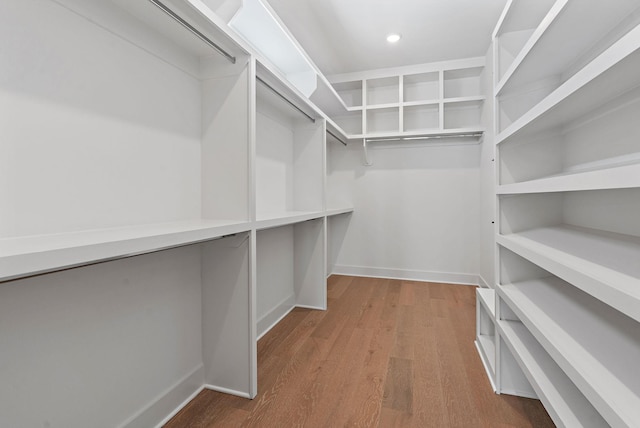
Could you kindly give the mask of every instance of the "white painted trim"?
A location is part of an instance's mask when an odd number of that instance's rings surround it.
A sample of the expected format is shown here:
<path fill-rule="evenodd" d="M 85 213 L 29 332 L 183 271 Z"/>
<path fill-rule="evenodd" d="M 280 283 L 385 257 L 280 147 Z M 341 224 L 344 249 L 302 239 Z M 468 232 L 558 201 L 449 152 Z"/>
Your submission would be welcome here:
<path fill-rule="evenodd" d="M 488 364 L 486 360 L 486 356 L 483 351 L 477 340 L 475 340 L 474 343 L 480 357 L 480 359 L 483 365 L 489 381 L 494 392 L 497 393 L 497 385 L 494 376 L 493 372 Z"/>
<path fill-rule="evenodd" d="M 325 311 L 327 309 L 319 306 L 301 305 L 296 305 L 293 307 L 298 308 L 314 310 Z"/>
<path fill-rule="evenodd" d="M 243 398 L 252 399 L 250 395 L 250 394 L 244 392 L 238 391 L 231 389 L 217 386 L 209 384 L 205 384 L 201 389 L 205 389 L 218 392 L 232 395 L 237 396 Z"/>
<path fill-rule="evenodd" d="M 489 285 L 489 283 L 483 278 L 481 274 L 479 274 L 478 277 L 478 285 L 483 288 L 493 289 L 493 287 Z"/>
<path fill-rule="evenodd" d="M 154 426 L 160 427 L 167 422 L 202 390 L 202 385 L 204 378 L 204 367 L 201 362 L 197 367 L 159 394 L 145 406 L 121 424 L 119 428 L 146 426 L 153 426 L 161 418 L 161 422 Z M 195 392 L 190 393 L 185 391 L 194 391 L 192 385 L 200 385 L 195 388 Z"/>
<path fill-rule="evenodd" d="M 335 265 L 331 274 L 367 277 L 371 277 L 418 281 L 470 285 L 479 285 L 479 276 L 475 274 L 440 272 L 400 269 L 354 266 Z"/>
<path fill-rule="evenodd" d="M 505 394 L 510 395 L 527 398 L 534 399 L 538 400 L 539 399 L 535 393 L 531 395 L 531 392 L 520 391 L 518 390 L 504 389 L 497 393 L 501 394 Z"/>
<path fill-rule="evenodd" d="M 481 67 L 485 67 L 485 56 L 476 57 L 436 62 L 414 65 L 394 67 L 356 72 L 330 75 L 325 77 L 331 84 L 350 81 L 355 81 L 403 75 L 414 74 L 444 70 L 450 70 Z"/>
<path fill-rule="evenodd" d="M 295 308 L 295 296 L 289 296 L 277 305 L 257 322 L 257 341 L 261 338 L 276 325 Z"/>

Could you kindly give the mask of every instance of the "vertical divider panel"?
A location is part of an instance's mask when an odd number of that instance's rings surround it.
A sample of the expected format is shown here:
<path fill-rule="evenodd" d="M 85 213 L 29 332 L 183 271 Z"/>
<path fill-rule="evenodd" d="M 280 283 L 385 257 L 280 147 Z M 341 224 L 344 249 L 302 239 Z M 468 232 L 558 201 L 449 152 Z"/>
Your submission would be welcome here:
<path fill-rule="evenodd" d="M 304 122 L 300 122 L 294 129 L 293 166 L 293 191 L 294 209 L 298 211 L 320 211 L 324 209 L 324 190 L 323 186 L 324 166 L 323 157 L 326 133 L 323 120 L 317 119 L 314 124 L 303 118 Z"/>
<path fill-rule="evenodd" d="M 256 352 L 254 327 L 255 321 L 249 302 L 252 298 L 251 265 L 249 233 L 248 232 L 203 244 L 202 255 L 202 338 L 203 360 L 206 386 L 219 391 L 252 398 L 255 396 L 253 358 Z"/>
<path fill-rule="evenodd" d="M 225 219 L 250 220 L 250 185 L 249 156 L 251 151 L 250 132 L 251 114 L 250 89 L 248 83 L 251 79 L 250 67 L 245 59 L 233 70 L 233 74 L 205 79 L 202 84 L 203 95 L 202 132 L 202 217 L 208 219 Z M 235 123 L 239 126 L 228 126 Z"/>
<path fill-rule="evenodd" d="M 326 310 L 326 282 L 325 269 L 326 265 L 325 238 L 326 233 L 325 219 L 321 218 L 294 225 L 294 287 L 296 298 L 296 306 Z"/>

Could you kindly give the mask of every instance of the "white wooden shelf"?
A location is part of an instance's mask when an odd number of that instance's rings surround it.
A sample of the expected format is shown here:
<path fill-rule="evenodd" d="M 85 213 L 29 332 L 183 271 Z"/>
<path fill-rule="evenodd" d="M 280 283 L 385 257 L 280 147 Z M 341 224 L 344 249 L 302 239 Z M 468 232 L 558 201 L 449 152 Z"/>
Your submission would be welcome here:
<path fill-rule="evenodd" d="M 561 0 L 555 2 L 548 11 L 548 12 L 535 29 L 531 31 L 530 36 L 521 48 L 509 66 L 499 80 L 495 87 L 495 94 L 499 96 L 507 82 L 513 83 L 515 79 L 511 80 L 516 71 L 525 69 L 521 65 L 526 58 L 530 58 L 529 54 L 534 46 L 536 46 L 541 37 L 543 36 L 551 24 L 566 5 L 568 0 Z M 515 8 L 519 5 L 513 5 L 511 7 Z M 540 67 L 540 64 L 536 64 L 536 67 Z"/>
<path fill-rule="evenodd" d="M 286 211 L 288 212 L 270 213 L 263 213 L 258 216 L 255 223 L 255 228 L 259 230 L 283 226 L 298 223 L 323 217 L 326 214 L 322 211 Z"/>
<path fill-rule="evenodd" d="M 485 308 L 488 313 L 495 319 L 495 290 L 486 288 L 476 288 L 476 292 L 480 299 L 480 301 Z"/>
<path fill-rule="evenodd" d="M 389 103 L 370 105 L 366 106 L 366 110 L 375 110 L 391 108 L 397 108 L 401 105 L 400 104 L 399 102 L 391 102 L 393 103 Z M 363 110 L 360 108 L 356 109 L 354 110 Z"/>
<path fill-rule="evenodd" d="M 251 230 L 250 222 L 228 221 L 202 221 L 168 223 L 85 231 L 71 233 L 0 239 L 0 281 L 7 281 L 19 278 L 76 267 L 99 262 L 118 259 L 206 241 L 233 234 Z"/>
<path fill-rule="evenodd" d="M 599 106 L 628 91 L 640 85 L 640 73 L 636 73 L 640 66 L 640 53 L 637 52 L 640 47 L 640 26 L 637 26 L 595 59 L 574 75 L 558 88 L 514 122 L 496 137 L 496 144 L 504 143 L 517 135 L 537 133 L 552 129 L 582 116 Z"/>
<path fill-rule="evenodd" d="M 542 347 L 521 322 L 502 320 L 498 322 L 498 329 L 502 337 L 540 399 L 544 404 L 555 424 L 561 427 L 604 427 L 609 426 L 606 422 L 562 370 Z"/>
<path fill-rule="evenodd" d="M 639 6 L 632 2 L 616 0 L 609 2 L 590 2 L 561 0 L 555 2 L 521 50 L 496 87 L 496 94 L 507 93 L 530 83 L 555 76 L 559 79 L 599 42 L 616 25 L 633 12 Z"/>
<path fill-rule="evenodd" d="M 640 356 L 640 332 L 636 322 L 557 278 L 546 278 L 499 286 L 499 294 L 572 381 L 611 426 L 638 426 L 640 422 L 640 377 L 634 375 Z"/>
<path fill-rule="evenodd" d="M 514 234 L 497 236 L 497 243 L 531 261 L 546 270 L 563 279 L 636 320 L 640 320 L 640 245 L 640 238 L 572 226 L 561 226 L 540 228 Z"/>
<path fill-rule="evenodd" d="M 491 383 L 495 392 L 496 389 L 496 345 L 495 310 L 495 289 L 476 288 L 476 303 L 477 307 L 476 320 L 476 339 L 475 344 L 484 366 Z"/>
<path fill-rule="evenodd" d="M 345 207 L 343 208 L 335 208 L 326 210 L 324 214 L 328 217 L 338 215 L 351 213 L 354 211 L 354 207 Z"/>
<path fill-rule="evenodd" d="M 406 101 L 401 104 L 405 107 L 422 106 L 437 105 L 441 102 L 440 101 L 439 99 L 430 99 L 432 100 L 416 101 Z"/>
<path fill-rule="evenodd" d="M 640 187 L 640 162 L 631 164 L 587 171 L 559 174 L 539 179 L 499 186 L 497 190 L 497 194 L 515 194 L 538 193 L 573 191 Z"/>
<path fill-rule="evenodd" d="M 454 103 L 460 103 L 472 101 L 478 101 L 482 102 L 485 101 L 486 97 L 484 96 L 467 96 L 463 97 L 447 98 L 442 99 L 445 104 L 449 103 L 453 104 Z"/>

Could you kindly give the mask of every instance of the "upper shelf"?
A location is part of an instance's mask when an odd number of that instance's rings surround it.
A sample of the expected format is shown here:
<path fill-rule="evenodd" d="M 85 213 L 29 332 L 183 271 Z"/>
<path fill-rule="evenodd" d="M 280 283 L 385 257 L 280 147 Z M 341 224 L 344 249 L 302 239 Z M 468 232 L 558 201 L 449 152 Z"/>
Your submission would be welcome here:
<path fill-rule="evenodd" d="M 514 234 L 496 236 L 498 244 L 526 258 L 544 269 L 565 280 L 634 319 L 640 321 L 640 242 L 640 238 L 619 234 L 569 226 L 540 228 Z"/>
<path fill-rule="evenodd" d="M 553 277 L 502 285 L 499 289 L 500 295 L 577 387 L 611 426 L 638 426 L 640 422 L 640 377 L 634 375 L 640 356 L 640 332 L 636 322 L 561 280 Z"/>
<path fill-rule="evenodd" d="M 637 26 L 594 60 L 574 75 L 557 89 L 499 134 L 496 139 L 497 144 L 503 143 L 516 135 L 523 136 L 550 130 L 554 128 L 583 116 L 593 109 L 634 88 L 640 84 L 640 75 L 637 71 L 640 66 L 640 26 Z"/>
<path fill-rule="evenodd" d="M 102 229 L 61 234 L 0 239 L 0 281 L 7 281 L 19 278 L 132 256 L 205 241 L 249 230 L 251 226 L 248 222 L 204 220 L 144 225 L 132 227 Z"/>
<path fill-rule="evenodd" d="M 607 167 L 598 166 L 591 170 L 576 172 L 570 172 L 551 176 L 539 179 L 498 186 L 497 194 L 515 194 L 556 192 L 590 190 L 640 187 L 640 163 L 637 159 L 633 159 L 632 163 Z"/>
<path fill-rule="evenodd" d="M 533 82 L 553 77 L 561 81 L 571 74 L 571 69 L 581 62 L 586 62 L 597 53 L 598 42 L 607 36 L 612 29 L 638 8 L 638 3 L 622 0 L 616 0 L 604 2 L 594 2 L 558 0 L 553 5 L 517 55 L 496 86 L 496 95 L 507 93 Z"/>

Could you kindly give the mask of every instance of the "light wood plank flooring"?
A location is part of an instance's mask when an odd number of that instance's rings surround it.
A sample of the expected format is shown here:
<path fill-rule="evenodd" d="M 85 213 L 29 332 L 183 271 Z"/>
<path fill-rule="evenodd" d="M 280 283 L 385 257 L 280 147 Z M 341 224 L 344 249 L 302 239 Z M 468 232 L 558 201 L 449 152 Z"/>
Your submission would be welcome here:
<path fill-rule="evenodd" d="M 492 391 L 473 343 L 475 334 L 475 288 L 470 286 L 339 276 L 332 276 L 328 282 L 328 308 L 327 312 L 295 309 L 258 342 L 259 395 L 252 401 L 206 390 L 201 393 L 168 423 L 166 427 L 490 427 L 554 427 L 539 401 L 503 395 L 495 395 Z"/>

